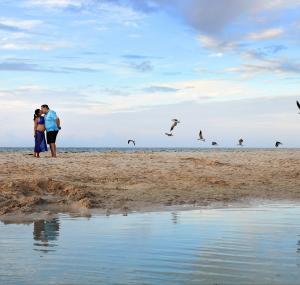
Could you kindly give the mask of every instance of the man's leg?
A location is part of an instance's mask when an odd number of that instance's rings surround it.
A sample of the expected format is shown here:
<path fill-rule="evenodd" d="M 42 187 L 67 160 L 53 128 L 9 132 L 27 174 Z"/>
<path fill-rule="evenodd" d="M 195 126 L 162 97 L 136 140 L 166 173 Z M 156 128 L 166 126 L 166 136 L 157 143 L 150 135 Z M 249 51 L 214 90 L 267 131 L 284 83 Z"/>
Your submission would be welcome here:
<path fill-rule="evenodd" d="M 56 157 L 56 144 L 54 143 L 50 143 L 51 156 L 54 157 Z"/>

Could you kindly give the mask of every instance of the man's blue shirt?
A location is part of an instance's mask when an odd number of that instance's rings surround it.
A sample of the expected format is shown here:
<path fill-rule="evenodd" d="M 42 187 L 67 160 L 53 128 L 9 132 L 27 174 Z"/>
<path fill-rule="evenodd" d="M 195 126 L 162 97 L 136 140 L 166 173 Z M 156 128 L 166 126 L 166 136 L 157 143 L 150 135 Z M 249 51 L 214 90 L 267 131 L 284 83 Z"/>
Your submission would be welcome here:
<path fill-rule="evenodd" d="M 55 111 L 51 110 L 49 110 L 45 115 L 45 127 L 47 132 L 52 131 L 57 131 L 59 130 L 56 122 L 57 116 Z"/>

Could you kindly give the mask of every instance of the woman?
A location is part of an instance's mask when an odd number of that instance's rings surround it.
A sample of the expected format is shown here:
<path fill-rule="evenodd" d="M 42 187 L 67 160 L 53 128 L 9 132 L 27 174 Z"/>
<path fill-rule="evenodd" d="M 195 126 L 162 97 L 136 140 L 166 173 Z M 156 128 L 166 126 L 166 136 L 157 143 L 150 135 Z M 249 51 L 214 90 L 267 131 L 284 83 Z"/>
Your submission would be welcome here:
<path fill-rule="evenodd" d="M 44 135 L 45 129 L 45 121 L 43 116 L 41 116 L 41 112 L 40 109 L 36 109 L 34 115 L 34 133 L 35 143 L 34 152 L 34 156 L 38 158 L 40 157 L 40 152 L 48 151 L 47 150 L 47 146 L 45 138 L 45 133 Z"/>

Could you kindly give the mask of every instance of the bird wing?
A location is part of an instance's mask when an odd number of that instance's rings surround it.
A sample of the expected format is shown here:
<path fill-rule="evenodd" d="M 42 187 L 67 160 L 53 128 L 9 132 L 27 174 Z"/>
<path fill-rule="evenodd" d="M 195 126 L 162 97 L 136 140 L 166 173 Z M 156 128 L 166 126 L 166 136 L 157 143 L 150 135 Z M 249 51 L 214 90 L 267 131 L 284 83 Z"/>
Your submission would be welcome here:
<path fill-rule="evenodd" d="M 202 139 L 203 139 L 202 132 L 202 130 L 200 130 L 199 134 L 199 138 Z"/>
<path fill-rule="evenodd" d="M 129 144 L 131 140 L 128 140 L 128 144 Z"/>
<path fill-rule="evenodd" d="M 298 100 L 297 102 L 296 102 L 299 109 L 300 109 L 300 104 Z"/>
<path fill-rule="evenodd" d="M 171 132 L 173 129 L 174 129 L 177 124 L 177 120 L 176 122 L 175 120 L 170 129 Z"/>

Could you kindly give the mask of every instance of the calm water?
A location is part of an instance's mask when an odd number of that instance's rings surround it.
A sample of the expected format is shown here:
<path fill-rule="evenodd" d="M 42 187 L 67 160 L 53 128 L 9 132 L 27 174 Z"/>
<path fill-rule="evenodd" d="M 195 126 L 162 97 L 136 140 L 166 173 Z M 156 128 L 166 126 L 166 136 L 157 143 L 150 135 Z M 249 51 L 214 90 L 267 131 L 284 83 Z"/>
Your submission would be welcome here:
<path fill-rule="evenodd" d="M 116 148 L 100 147 L 96 148 L 84 147 L 67 147 L 65 148 L 58 148 L 58 152 L 80 153 L 85 152 L 109 152 L 113 151 L 128 152 L 142 151 L 147 152 L 198 152 L 225 151 L 231 152 L 242 151 L 274 151 L 275 148 L 249 148 L 245 147 L 241 148 L 239 147 L 231 148 L 211 147 L 207 148 L 203 147 L 195 148 L 146 148 L 132 147 Z M 32 153 L 33 149 L 28 147 L 23 148 L 9 147 L 0 147 L 0 152 L 19 152 Z M 300 151 L 300 148 L 286 148 L 282 147 L 278 150 L 285 151 Z"/>
<path fill-rule="evenodd" d="M 300 205 L 278 205 L 274 204 L 248 208 L 208 209 L 202 210 L 137 214 L 132 214 L 126 217 L 118 215 L 114 216 L 94 216 L 90 218 L 73 218 L 64 216 L 48 221 L 39 221 L 32 224 L 0 224 L 0 284 L 154 284 L 300 284 Z"/>

